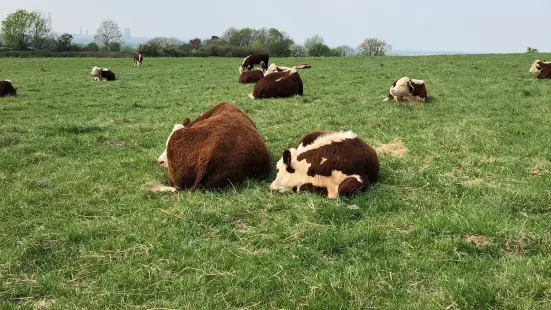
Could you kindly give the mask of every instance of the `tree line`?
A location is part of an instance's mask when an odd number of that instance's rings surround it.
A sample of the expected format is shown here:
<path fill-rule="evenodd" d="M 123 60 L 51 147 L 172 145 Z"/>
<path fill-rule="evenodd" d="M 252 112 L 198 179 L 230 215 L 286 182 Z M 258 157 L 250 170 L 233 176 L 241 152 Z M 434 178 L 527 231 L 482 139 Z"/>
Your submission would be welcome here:
<path fill-rule="evenodd" d="M 287 57 L 324 56 L 331 57 L 363 55 L 368 56 L 383 56 L 391 52 L 391 47 L 387 42 L 374 38 L 365 39 L 355 48 L 346 45 L 330 48 L 319 34 L 305 40 L 304 44 L 298 44 L 286 33 L 275 28 L 264 28 L 258 29 L 246 28 L 238 29 L 231 27 L 220 36 L 212 36 L 207 39 L 194 38 L 187 41 L 183 41 L 175 38 L 158 37 L 138 45 L 136 49 L 124 44 L 122 33 L 116 22 L 111 20 L 105 20 L 101 22 L 94 37 L 94 42 L 86 44 L 76 44 L 72 42 L 74 38 L 70 33 L 55 35 L 51 23 L 41 12 L 35 11 L 31 12 L 21 9 L 8 15 L 1 23 L 1 33 L 0 50 L 17 51 L 46 51 L 55 53 L 80 52 L 104 53 L 115 52 L 132 53 L 135 49 L 148 57 L 207 57 L 211 56 L 226 57 L 243 57 L 255 53 L 266 52 L 275 57 Z"/>

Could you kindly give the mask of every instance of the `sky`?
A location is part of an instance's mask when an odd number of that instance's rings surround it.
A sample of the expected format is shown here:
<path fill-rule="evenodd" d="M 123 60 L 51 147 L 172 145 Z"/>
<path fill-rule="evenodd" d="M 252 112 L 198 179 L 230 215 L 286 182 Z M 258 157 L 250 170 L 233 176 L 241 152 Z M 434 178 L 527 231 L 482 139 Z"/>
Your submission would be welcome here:
<path fill-rule="evenodd" d="M 542 40 L 545 29 L 540 27 L 548 17 L 549 0 L 375 0 L 280 0 L 276 1 L 208 0 L 97 0 L 93 1 L 71 0 L 18 0 L 1 2 L 0 20 L 18 9 L 39 10 L 46 14 L 51 13 L 54 31 L 59 32 L 79 33 L 80 28 L 93 34 L 103 19 L 115 20 L 121 28 L 131 28 L 131 37 L 148 37 L 165 36 L 188 40 L 195 37 L 203 39 L 216 35 L 220 36 L 229 27 L 276 28 L 287 33 L 298 43 L 315 34 L 321 35 L 330 47 L 345 45 L 356 47 L 364 38 L 373 37 L 385 40 L 396 50 L 435 51 L 449 51 L 475 53 L 501 53 L 524 52 L 528 46 L 538 48 L 540 52 L 551 51 L 551 40 Z"/>

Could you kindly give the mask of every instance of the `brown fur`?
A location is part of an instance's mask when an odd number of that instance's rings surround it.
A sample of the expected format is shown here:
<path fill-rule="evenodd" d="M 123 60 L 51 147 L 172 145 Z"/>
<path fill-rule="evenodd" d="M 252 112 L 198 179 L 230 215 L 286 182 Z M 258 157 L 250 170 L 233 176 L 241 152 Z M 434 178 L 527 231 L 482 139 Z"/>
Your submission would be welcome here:
<path fill-rule="evenodd" d="M 241 70 L 248 70 L 248 71 L 252 70 L 255 65 L 259 65 L 261 66 L 263 71 L 267 70 L 269 61 L 269 54 L 267 53 L 259 53 L 261 54 L 250 55 L 245 58 L 243 63 L 241 66 Z"/>
<path fill-rule="evenodd" d="M 264 73 L 260 70 L 252 70 L 250 71 L 246 71 L 242 72 L 239 78 L 238 82 L 244 84 L 256 83 L 258 81 L 264 77 Z"/>
<path fill-rule="evenodd" d="M 134 59 L 134 65 L 136 65 L 141 66 L 143 62 L 143 55 L 141 53 L 137 52 L 136 54 L 135 52 Z"/>
<path fill-rule="evenodd" d="M 292 71 L 275 72 L 266 76 L 257 82 L 251 95 L 254 98 L 276 98 L 291 97 L 297 95 L 303 95 L 303 84 L 299 75 L 296 71 L 290 70 Z"/>
<path fill-rule="evenodd" d="M 169 140 L 167 147 L 168 171 L 168 177 L 171 185 L 183 189 L 195 190 L 200 186 L 207 188 L 217 188 L 239 183 L 248 178 L 259 178 L 270 171 L 270 156 L 266 145 L 256 128 L 254 122 L 242 111 L 232 104 L 223 102 L 215 106 L 192 122 L 187 118 L 184 122 L 185 127 L 174 132 Z"/>
<path fill-rule="evenodd" d="M 408 97 L 400 96 L 396 96 L 392 94 L 392 90 L 395 88 L 398 81 L 396 79 L 392 85 L 391 89 L 385 100 L 390 100 L 394 99 L 399 102 L 401 102 L 409 99 L 413 99 L 417 100 L 418 97 L 422 100 L 420 101 L 425 101 L 427 96 L 427 92 L 425 84 L 418 84 L 414 83 L 410 78 L 409 85 L 409 89 L 411 94 L 409 98 Z"/>
<path fill-rule="evenodd" d="M 551 79 L 551 65 L 550 63 L 538 62 L 537 66 L 537 70 L 538 68 L 540 70 L 536 77 L 539 79 Z"/>
<path fill-rule="evenodd" d="M 11 96 L 15 96 L 16 94 L 16 87 L 15 89 L 10 81 L 0 81 L 0 97 Z"/>

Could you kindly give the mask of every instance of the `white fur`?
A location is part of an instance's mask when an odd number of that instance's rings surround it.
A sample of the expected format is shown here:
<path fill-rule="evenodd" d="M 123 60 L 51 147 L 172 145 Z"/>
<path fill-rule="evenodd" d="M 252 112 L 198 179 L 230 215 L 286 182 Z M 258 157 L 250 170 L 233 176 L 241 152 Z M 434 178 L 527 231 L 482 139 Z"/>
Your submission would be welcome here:
<path fill-rule="evenodd" d="M 330 133 L 320 136 L 312 143 L 306 146 L 301 143 L 297 149 L 292 148 L 288 150 L 291 152 L 291 165 L 295 171 L 293 174 L 286 171 L 287 166 L 283 162 L 283 157 L 275 164 L 278 171 L 276 178 L 270 185 L 271 190 L 283 191 L 289 191 L 294 187 L 299 188 L 302 184 L 310 183 L 316 186 L 327 188 L 328 194 L 328 198 L 336 198 L 338 194 L 338 187 L 347 177 L 355 177 L 359 182 L 363 182 L 359 175 L 347 175 L 337 170 L 333 170 L 331 176 L 325 176 L 317 175 L 313 177 L 308 176 L 307 172 L 311 164 L 304 159 L 299 162 L 297 159 L 299 155 L 308 151 L 317 149 L 323 146 L 343 141 L 347 139 L 353 139 L 358 136 L 351 131 Z M 321 165 L 328 159 L 322 158 Z"/>
<path fill-rule="evenodd" d="M 11 83 L 11 81 L 7 79 L 4 81 Z"/>
<path fill-rule="evenodd" d="M 175 124 L 172 129 L 171 133 L 168 138 L 166 143 L 164 152 L 158 157 L 157 162 L 160 165 L 166 167 L 168 167 L 167 151 L 166 148 L 168 145 L 169 141 L 172 136 L 174 132 L 180 129 L 184 128 L 185 127 L 181 124 Z"/>
<path fill-rule="evenodd" d="M 295 68 L 295 73 L 296 71 L 296 67 L 290 68 L 291 67 L 286 67 L 278 66 L 274 63 L 272 63 L 268 68 L 264 74 L 264 76 L 266 76 L 270 74 L 275 72 L 293 70 L 291 69 Z"/>
<path fill-rule="evenodd" d="M 390 93 L 394 96 L 402 96 L 407 97 L 411 95 L 411 93 L 409 87 L 408 88 L 409 83 L 411 83 L 409 78 L 407 77 L 402 77 L 397 81 L 395 86 L 391 91 Z"/>
<path fill-rule="evenodd" d="M 320 161 L 320 165 L 324 165 L 322 164 L 327 161 L 327 158 L 322 158 L 321 163 Z"/>
<path fill-rule="evenodd" d="M 411 79 L 411 82 L 417 85 L 423 85 L 425 83 L 424 80 Z"/>

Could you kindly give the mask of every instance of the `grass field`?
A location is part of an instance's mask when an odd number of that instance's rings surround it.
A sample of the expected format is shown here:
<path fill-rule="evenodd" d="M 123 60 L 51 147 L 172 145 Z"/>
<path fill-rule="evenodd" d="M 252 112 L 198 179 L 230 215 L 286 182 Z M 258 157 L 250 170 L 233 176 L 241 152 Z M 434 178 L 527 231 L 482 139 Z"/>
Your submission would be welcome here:
<path fill-rule="evenodd" d="M 310 63 L 313 69 L 300 71 L 306 96 L 288 99 L 254 101 L 248 98 L 253 86 L 236 84 L 241 59 L 145 59 L 142 69 L 132 68 L 132 59 L 0 59 L 0 79 L 11 79 L 21 95 L 0 100 L 0 308 L 85 309 L 278 309 L 551 309 L 551 81 L 535 80 L 528 71 L 534 55 L 518 55 L 273 59 L 279 65 Z M 403 158 L 381 154 L 381 181 L 370 190 L 347 199 L 330 200 L 311 194 L 271 193 L 268 187 L 276 172 L 263 182 L 249 182 L 228 190 L 151 194 L 143 186 L 153 183 L 167 184 L 166 170 L 156 164 L 173 124 L 196 116 L 223 100 L 239 105 L 256 123 L 270 150 L 274 166 L 284 148 L 296 146 L 303 134 L 313 130 L 352 130 L 375 148 L 399 137 L 407 150 Z M 392 82 L 403 75 L 426 80 L 430 101 L 424 104 L 381 103 Z M 94 82 L 88 74 L 94 64 L 115 70 L 118 82 Z M 539 59 L 551 59 L 551 55 L 537 55 Z"/>

